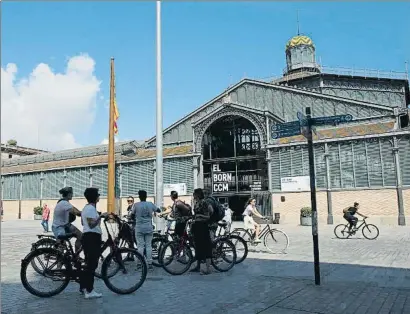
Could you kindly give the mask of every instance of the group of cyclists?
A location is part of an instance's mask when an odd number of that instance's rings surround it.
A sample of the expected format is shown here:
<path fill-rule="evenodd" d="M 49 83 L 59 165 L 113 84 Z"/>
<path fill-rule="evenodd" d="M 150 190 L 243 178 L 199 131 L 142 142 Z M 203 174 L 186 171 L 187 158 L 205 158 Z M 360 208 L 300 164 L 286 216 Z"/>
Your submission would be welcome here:
<path fill-rule="evenodd" d="M 153 229 L 152 218 L 156 215 L 160 217 L 167 217 L 169 224 L 175 221 L 174 233 L 179 237 L 183 235 L 188 221 L 192 219 L 191 231 L 194 237 L 197 260 L 197 266 L 190 271 L 199 272 L 205 275 L 210 273 L 210 260 L 212 256 L 211 231 L 219 221 L 226 221 L 226 232 L 229 233 L 232 221 L 232 211 L 227 204 L 221 204 L 211 196 L 205 197 L 204 191 L 199 188 L 194 190 L 193 197 L 193 207 L 180 199 L 176 190 L 169 193 L 173 204 L 161 212 L 152 202 L 147 202 L 147 192 L 143 190 L 138 191 L 139 202 L 135 203 L 132 196 L 128 197 L 128 219 L 135 229 L 135 233 L 140 253 L 146 256 L 148 267 L 152 270 L 152 244 Z M 70 203 L 73 196 L 73 187 L 64 187 L 59 192 L 61 196 L 54 209 L 52 228 L 54 236 L 58 239 L 67 234 L 72 234 L 76 238 L 75 245 L 76 253 L 83 248 L 85 259 L 85 266 L 80 285 L 80 290 L 86 299 L 102 297 L 102 295 L 94 290 L 94 272 L 97 267 L 100 254 L 99 250 L 102 233 L 100 225 L 101 219 L 107 217 L 109 213 L 101 213 L 97 211 L 97 204 L 100 196 L 98 188 L 90 187 L 83 192 L 88 204 L 81 211 Z M 242 214 L 245 228 L 255 233 L 254 242 L 261 242 L 259 236 L 261 229 L 259 224 L 252 217 L 264 218 L 257 208 L 255 199 L 250 197 Z M 359 203 L 353 205 L 343 209 L 343 216 L 349 223 L 351 229 L 357 224 L 356 214 L 368 218 L 359 212 Z M 81 231 L 72 224 L 77 217 L 81 217 L 83 231 Z M 205 264 L 205 270 L 201 270 L 201 264 Z"/>

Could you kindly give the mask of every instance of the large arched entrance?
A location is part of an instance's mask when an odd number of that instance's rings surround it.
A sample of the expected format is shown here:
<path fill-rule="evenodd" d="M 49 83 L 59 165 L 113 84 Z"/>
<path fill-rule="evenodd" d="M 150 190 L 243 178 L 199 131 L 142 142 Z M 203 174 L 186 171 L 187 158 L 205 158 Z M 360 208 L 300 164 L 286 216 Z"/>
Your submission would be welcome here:
<path fill-rule="evenodd" d="M 246 201 L 250 198 L 253 191 L 264 191 L 268 190 L 268 170 L 265 151 L 262 148 L 262 143 L 259 132 L 253 124 L 247 119 L 243 117 L 234 115 L 230 116 L 223 116 L 212 124 L 206 131 L 203 137 L 202 147 L 203 163 L 203 178 L 204 188 L 210 192 L 223 203 L 227 202 L 235 212 L 235 218 L 240 220 Z"/>

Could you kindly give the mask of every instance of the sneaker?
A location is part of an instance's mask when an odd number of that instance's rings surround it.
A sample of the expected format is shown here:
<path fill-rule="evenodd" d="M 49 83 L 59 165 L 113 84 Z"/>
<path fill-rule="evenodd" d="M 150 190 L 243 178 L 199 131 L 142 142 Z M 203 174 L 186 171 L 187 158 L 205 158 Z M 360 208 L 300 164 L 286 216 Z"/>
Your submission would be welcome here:
<path fill-rule="evenodd" d="M 257 243 L 261 243 L 261 241 L 258 237 L 258 239 L 255 239 L 254 242 Z"/>
<path fill-rule="evenodd" d="M 100 293 L 95 292 L 95 290 L 94 290 L 89 293 L 86 291 L 84 291 L 84 293 L 85 299 L 100 298 L 102 297 L 102 294 Z"/>

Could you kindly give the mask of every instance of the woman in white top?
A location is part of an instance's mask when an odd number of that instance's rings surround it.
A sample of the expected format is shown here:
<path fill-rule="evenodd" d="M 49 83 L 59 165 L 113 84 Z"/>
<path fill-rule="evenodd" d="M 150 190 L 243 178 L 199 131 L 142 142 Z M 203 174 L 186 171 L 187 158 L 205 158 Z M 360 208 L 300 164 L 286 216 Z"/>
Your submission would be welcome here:
<path fill-rule="evenodd" d="M 258 224 L 254 221 L 252 216 L 254 215 L 260 218 L 264 218 L 263 217 L 258 211 L 256 208 L 256 200 L 252 198 L 248 200 L 247 205 L 243 213 L 245 229 L 255 230 L 255 238 L 254 242 L 262 242 L 259 238 L 260 229 L 260 225 Z"/>
<path fill-rule="evenodd" d="M 98 266 L 99 258 L 101 254 L 101 242 L 102 240 L 101 219 L 109 215 L 106 213 L 100 215 L 97 211 L 96 206 L 100 195 L 97 188 L 90 187 L 85 190 L 84 195 L 88 203 L 82 211 L 81 217 L 83 228 L 82 243 L 85 259 L 85 266 L 80 279 L 80 290 L 84 295 L 86 299 L 99 298 L 103 295 L 94 291 L 94 276 L 95 270 Z"/>

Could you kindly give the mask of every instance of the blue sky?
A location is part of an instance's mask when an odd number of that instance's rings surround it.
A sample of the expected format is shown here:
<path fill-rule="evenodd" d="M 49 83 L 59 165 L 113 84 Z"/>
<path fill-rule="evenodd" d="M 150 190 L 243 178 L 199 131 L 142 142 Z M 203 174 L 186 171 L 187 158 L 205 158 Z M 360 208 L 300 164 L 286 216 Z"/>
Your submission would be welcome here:
<path fill-rule="evenodd" d="M 407 21 L 410 10 L 410 3 L 333 2 L 196 2 L 166 2 L 162 4 L 163 92 L 164 127 L 168 126 L 223 91 L 230 84 L 237 82 L 245 75 L 252 78 L 262 78 L 281 74 L 285 64 L 284 48 L 287 40 L 296 34 L 296 10 L 299 9 L 301 32 L 312 37 L 318 54 L 324 65 L 404 71 L 404 61 L 410 59 L 410 25 Z M 2 4 L 2 67 L 11 62 L 16 63 L 19 69 L 19 75 L 28 75 L 39 62 L 48 63 L 55 71 L 63 71 L 67 57 L 86 52 L 96 61 L 96 75 L 102 82 L 102 93 L 107 99 L 109 94 L 109 61 L 111 56 L 115 57 L 117 96 L 120 111 L 119 132 L 120 139 L 141 139 L 148 138 L 155 134 L 156 73 L 155 62 L 155 2 L 10 2 Z M 107 135 L 107 109 L 99 99 L 95 123 L 89 132 L 75 136 L 82 145 L 99 144 Z"/>

